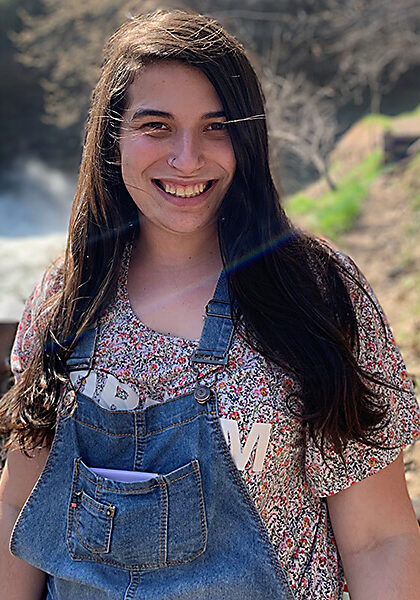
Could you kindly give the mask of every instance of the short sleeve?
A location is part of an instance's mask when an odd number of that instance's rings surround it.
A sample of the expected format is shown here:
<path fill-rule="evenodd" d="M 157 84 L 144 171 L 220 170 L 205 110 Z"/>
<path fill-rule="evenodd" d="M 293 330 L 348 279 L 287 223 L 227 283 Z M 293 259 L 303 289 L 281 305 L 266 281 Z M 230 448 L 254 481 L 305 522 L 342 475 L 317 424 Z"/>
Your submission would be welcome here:
<path fill-rule="evenodd" d="M 39 336 L 41 324 L 43 321 L 42 309 L 44 301 L 58 291 L 62 283 L 62 279 L 61 270 L 50 268 L 36 286 L 26 302 L 21 320 L 20 320 L 11 353 L 10 362 L 12 373 L 16 381 L 27 366 Z"/>
<path fill-rule="evenodd" d="M 390 448 L 380 449 L 352 440 L 344 450 L 344 461 L 329 448 L 327 461 L 323 460 L 320 450 L 308 435 L 306 442 L 305 468 L 308 485 L 314 494 L 321 497 L 329 496 L 338 492 L 386 467 L 397 458 L 403 447 L 420 439 L 420 409 L 414 393 L 413 386 L 385 315 L 373 291 L 363 275 L 348 257 L 338 253 L 337 258 L 350 275 L 343 275 L 343 279 L 351 298 L 358 324 L 360 343 L 357 359 L 363 370 L 380 380 L 392 384 L 393 387 L 369 383 L 370 387 L 376 392 L 382 405 L 387 407 L 386 426 L 375 439 L 381 444 Z"/>

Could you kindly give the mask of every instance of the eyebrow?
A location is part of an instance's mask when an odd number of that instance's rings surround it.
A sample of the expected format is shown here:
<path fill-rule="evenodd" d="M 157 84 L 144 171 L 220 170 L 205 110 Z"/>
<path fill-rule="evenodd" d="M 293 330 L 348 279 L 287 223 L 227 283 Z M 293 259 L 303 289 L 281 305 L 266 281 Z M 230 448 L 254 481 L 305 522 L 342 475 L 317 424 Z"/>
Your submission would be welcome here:
<path fill-rule="evenodd" d="M 174 116 L 170 113 L 154 109 L 143 108 L 136 111 L 132 116 L 131 121 L 144 117 L 151 117 L 149 116 L 168 118 L 166 119 L 174 120 Z M 200 118 L 205 119 L 209 119 L 214 118 L 225 117 L 224 111 L 216 111 L 214 112 L 210 112 L 205 114 Z"/>
<path fill-rule="evenodd" d="M 207 113 L 202 116 L 203 119 L 209 119 L 213 118 L 226 117 L 224 111 L 214 111 L 216 112 L 211 112 Z"/>

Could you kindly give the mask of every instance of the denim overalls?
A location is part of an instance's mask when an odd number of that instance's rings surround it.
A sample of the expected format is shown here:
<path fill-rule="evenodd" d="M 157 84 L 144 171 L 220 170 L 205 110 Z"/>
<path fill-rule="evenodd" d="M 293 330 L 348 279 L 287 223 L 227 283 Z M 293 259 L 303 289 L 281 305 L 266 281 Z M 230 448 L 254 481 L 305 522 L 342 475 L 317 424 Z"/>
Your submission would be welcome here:
<path fill-rule="evenodd" d="M 158 405 L 114 412 L 103 408 L 87 396 L 77 392 L 77 406 L 72 415 L 68 409 L 65 395 L 60 403 L 55 436 L 46 465 L 16 522 L 10 541 L 11 553 L 48 573 L 46 600 L 293 600 L 293 595 L 263 523 L 231 456 L 218 419 L 216 395 L 211 388 L 198 384 L 193 393 L 177 397 Z M 222 273 L 213 299 L 206 308 L 207 315 L 199 345 L 191 360 L 195 364 L 226 365 L 233 330 L 226 279 Z M 91 369 L 97 331 L 92 328 L 81 337 L 68 362 L 68 369 L 73 371 Z M 148 481 L 122 482 L 98 476 L 88 467 L 154 472 L 159 474 Z"/>

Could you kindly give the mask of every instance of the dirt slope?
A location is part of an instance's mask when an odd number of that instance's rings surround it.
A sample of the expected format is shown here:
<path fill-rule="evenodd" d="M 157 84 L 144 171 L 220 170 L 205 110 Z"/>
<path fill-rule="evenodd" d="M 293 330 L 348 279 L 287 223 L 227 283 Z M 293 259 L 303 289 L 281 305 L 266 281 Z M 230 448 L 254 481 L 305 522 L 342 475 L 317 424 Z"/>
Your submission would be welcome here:
<path fill-rule="evenodd" d="M 420 220 L 420 211 L 414 211 L 412 207 L 411 186 L 404 185 L 411 174 L 406 171 L 407 165 L 401 164 L 382 176 L 372 186 L 361 215 L 352 231 L 342 236 L 339 245 L 354 258 L 371 283 L 387 315 L 407 365 L 408 372 L 417 383 L 417 394 L 420 382 Z M 420 443 L 407 449 L 405 453 L 406 476 L 410 494 L 419 519 L 420 517 Z"/>
<path fill-rule="evenodd" d="M 341 236 L 337 245 L 351 255 L 371 283 L 386 313 L 404 357 L 410 375 L 417 380 L 417 394 L 420 386 L 420 154 L 411 159 L 389 166 L 371 187 L 369 194 L 364 203 L 361 214 L 351 231 Z M 350 169 L 374 151 L 383 147 L 384 123 L 373 122 L 359 122 L 341 139 L 332 156 L 333 175 L 337 181 Z M 405 450 L 406 474 L 410 495 L 420 520 L 420 443 Z M 420 136 L 420 115 L 413 117 L 395 118 L 387 127 L 400 134 L 418 131 Z M 315 199 L 327 190 L 325 182 L 319 181 L 304 192 Z"/>

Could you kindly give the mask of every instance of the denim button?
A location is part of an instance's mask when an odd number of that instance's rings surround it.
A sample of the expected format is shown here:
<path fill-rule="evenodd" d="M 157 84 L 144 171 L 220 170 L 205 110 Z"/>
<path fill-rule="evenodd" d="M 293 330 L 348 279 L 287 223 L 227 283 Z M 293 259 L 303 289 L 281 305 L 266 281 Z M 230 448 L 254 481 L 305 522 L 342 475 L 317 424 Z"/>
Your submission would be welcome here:
<path fill-rule="evenodd" d="M 197 402 L 201 404 L 205 404 L 210 398 L 211 392 L 209 387 L 205 386 L 197 386 L 197 387 L 194 391 L 194 397 Z"/>
<path fill-rule="evenodd" d="M 74 390 L 70 390 L 68 391 L 67 391 L 64 397 L 63 402 L 64 406 L 69 407 L 72 405 L 76 397 Z"/>
<path fill-rule="evenodd" d="M 75 407 L 76 401 L 76 396 L 75 392 L 71 389 L 65 393 L 64 397 L 63 397 L 61 406 L 59 407 L 58 414 L 61 416 L 65 416 L 71 413 L 71 410 Z"/>

